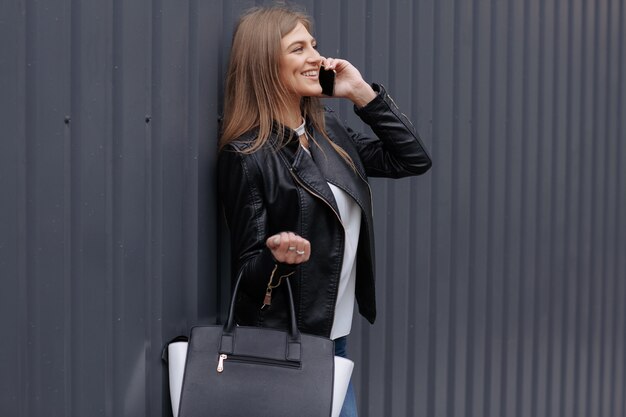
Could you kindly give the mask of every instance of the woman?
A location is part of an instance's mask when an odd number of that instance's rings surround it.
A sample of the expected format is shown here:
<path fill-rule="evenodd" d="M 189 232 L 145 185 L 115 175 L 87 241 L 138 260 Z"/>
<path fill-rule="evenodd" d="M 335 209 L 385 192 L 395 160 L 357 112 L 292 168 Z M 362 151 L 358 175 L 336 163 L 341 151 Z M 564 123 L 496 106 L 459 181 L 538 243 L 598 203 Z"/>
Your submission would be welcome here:
<path fill-rule="evenodd" d="M 374 248 L 371 191 L 366 180 L 368 176 L 400 178 L 425 173 L 431 166 L 430 157 L 411 124 L 391 100 L 382 86 L 366 83 L 357 69 L 346 60 L 320 57 L 311 29 L 311 20 L 304 13 L 281 7 L 254 9 L 243 15 L 235 31 L 226 82 L 224 120 L 218 167 L 219 191 L 230 229 L 234 274 L 243 268 L 244 276 L 236 310 L 238 324 L 277 327 L 286 326 L 285 294 L 278 289 L 284 278 L 289 277 L 294 293 L 298 326 L 302 332 L 334 338 L 337 353 L 345 356 L 345 340 L 350 331 L 355 298 L 363 316 L 371 322 L 375 320 Z M 373 129 L 375 136 L 357 133 L 345 126 L 331 110 L 321 106 L 322 90 L 318 79 L 321 66 L 337 72 L 333 96 L 353 101 L 356 114 Z M 341 415 L 356 415 L 355 396 L 349 391 Z"/>

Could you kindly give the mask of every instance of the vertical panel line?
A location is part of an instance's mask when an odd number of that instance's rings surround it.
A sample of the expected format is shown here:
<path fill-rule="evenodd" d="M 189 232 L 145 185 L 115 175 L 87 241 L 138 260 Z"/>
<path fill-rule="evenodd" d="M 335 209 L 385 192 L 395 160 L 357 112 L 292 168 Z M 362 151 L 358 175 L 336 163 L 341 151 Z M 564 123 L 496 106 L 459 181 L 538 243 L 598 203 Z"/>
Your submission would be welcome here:
<path fill-rule="evenodd" d="M 489 117 L 487 144 L 488 142 L 488 179 L 487 196 L 488 200 L 486 218 L 492 220 L 487 222 L 487 230 L 485 230 L 487 251 L 486 274 L 486 295 L 484 348 L 483 357 L 485 384 L 482 394 L 483 411 L 489 410 L 489 400 L 491 393 L 491 380 L 492 366 L 490 358 L 492 357 L 492 346 L 491 339 L 493 328 L 493 323 L 491 319 L 493 311 L 495 260 L 492 255 L 494 251 L 494 243 L 497 226 L 493 224 L 496 195 L 494 191 L 496 187 L 496 160 L 498 156 L 496 152 L 496 140 L 502 140 L 495 137 L 497 117 Z M 498 70 L 497 41 L 498 32 L 497 20 L 498 2 L 491 2 L 489 19 L 490 24 L 489 45 L 489 76 L 492 81 L 489 91 L 489 114 L 493 115 L 495 110 L 498 84 L 494 82 Z"/>
<path fill-rule="evenodd" d="M 537 77 L 538 87 L 536 112 L 537 122 L 537 147 L 536 151 L 537 171 L 533 187 L 535 191 L 535 203 L 533 209 L 536 216 L 534 227 L 534 264 L 529 276 L 532 276 L 533 290 L 532 331 L 531 376 L 530 415 L 537 416 L 538 409 L 540 378 L 539 379 L 540 348 L 539 344 L 540 340 L 541 279 L 541 261 L 542 253 L 547 252 L 546 256 L 550 257 L 551 247 L 545 248 L 542 238 L 542 217 L 543 190 L 545 186 L 545 170 L 542 155 L 542 146 L 548 147 L 552 140 L 545 137 L 545 84 L 543 69 L 545 65 L 545 56 L 546 28 L 545 13 L 546 1 L 539 1 L 539 25 L 538 44 L 539 42 Z"/>
<path fill-rule="evenodd" d="M 586 360 L 587 374 L 585 392 L 585 405 L 584 416 L 589 416 L 595 414 L 594 407 L 594 393 L 598 387 L 599 382 L 596 378 L 596 366 L 595 362 L 596 350 L 601 349 L 601 343 L 596 343 L 595 334 L 597 325 L 596 320 L 596 300 L 598 291 L 596 279 L 601 280 L 600 287 L 605 284 L 596 261 L 598 250 L 597 246 L 595 225 L 598 200 L 598 190 L 596 186 L 599 168 L 596 164 L 598 156 L 598 144 L 586 143 L 591 150 L 589 160 L 591 164 L 589 171 L 591 176 L 589 183 L 589 216 L 588 221 L 590 229 L 589 237 L 591 242 L 589 250 L 588 281 L 589 280 L 587 330 L 587 355 Z M 596 132 L 598 115 L 598 82 L 597 77 L 598 73 L 599 27 L 599 0 L 595 0 L 592 5 L 588 2 L 587 6 L 593 10 L 593 21 L 589 22 L 594 26 L 589 33 L 592 50 L 589 54 L 592 58 L 589 62 L 591 66 L 590 71 L 592 91 L 590 95 L 592 109 L 589 124 L 589 132 Z M 586 140 L 592 139 L 585 135 Z"/>
<path fill-rule="evenodd" d="M 82 195 L 81 186 L 82 161 L 81 159 L 82 141 L 73 139 L 77 136 L 73 134 L 71 146 L 71 179 L 69 188 L 71 205 L 71 236 L 69 244 L 71 248 L 71 272 L 69 285 L 71 289 L 71 328 L 69 344 L 73 349 L 65 354 L 72 354 L 67 360 L 72 364 L 79 364 L 69 367 L 71 386 L 71 402 L 68 406 L 68 410 L 74 414 L 84 409 L 85 398 L 84 381 L 80 367 L 87 359 L 84 354 L 85 350 L 80 347 L 80 343 L 85 340 L 84 333 L 85 326 L 82 320 L 85 311 L 82 294 L 83 284 L 81 278 L 83 274 L 83 236 L 82 231 L 81 200 Z M 70 66 L 71 86 L 70 98 L 71 132 L 81 132 L 82 116 L 81 90 L 80 75 L 82 71 L 82 54 L 80 46 L 80 41 L 82 33 L 81 23 L 82 5 L 81 0 L 71 0 L 71 27 Z"/>
<path fill-rule="evenodd" d="M 109 72 L 105 72 L 108 87 L 104 91 L 104 105 L 107 113 L 104 120 L 108 120 L 108 124 L 105 128 L 102 136 L 104 175 L 104 226 L 105 234 L 104 245 L 106 288 L 104 307 L 105 329 L 106 341 L 104 351 L 106 364 L 104 378 L 104 387 L 105 411 L 108 415 L 113 416 L 116 402 L 115 393 L 115 340 L 114 325 L 116 321 L 114 317 L 114 296 L 116 292 L 115 277 L 115 240 L 117 236 L 115 232 L 115 224 L 118 219 L 114 212 L 116 202 L 114 197 L 115 175 L 117 171 L 113 169 L 116 134 L 119 126 L 116 119 L 114 106 L 116 96 L 115 88 L 114 47 L 117 36 L 115 31 L 117 22 L 114 18 L 115 0 L 107 3 L 104 10 L 106 14 L 105 19 L 109 21 L 110 25 L 103 25 L 100 35 L 105 37 L 103 55 L 104 64 L 109 68 Z"/>
<path fill-rule="evenodd" d="M 475 323 L 476 295 L 475 284 L 477 272 L 476 262 L 478 245 L 470 244 L 470 253 L 468 265 L 468 298 L 467 331 L 468 336 L 467 345 L 467 357 L 471 359 L 466 362 L 466 387 L 465 392 L 467 417 L 474 417 L 474 397 L 475 393 L 473 381 L 475 369 L 475 364 L 473 358 L 475 358 Z M 479 0 L 474 0 L 472 4 L 472 42 L 471 47 L 472 51 L 471 76 L 471 128 L 470 136 L 472 141 L 478 140 L 478 121 L 479 117 L 478 102 L 479 66 L 478 51 L 480 50 L 479 35 L 480 28 L 478 23 L 480 14 Z M 468 242 L 475 242 L 477 235 L 477 229 L 478 199 L 476 199 L 478 178 L 478 152 L 474 151 L 469 157 L 471 161 L 470 168 L 470 194 L 469 215 L 470 221 Z M 438 212 L 437 207 L 432 207 L 433 217 Z"/>
<path fill-rule="evenodd" d="M 183 162 L 184 175 L 186 179 L 183 192 L 184 203 L 182 213 L 183 235 L 184 257 L 181 272 L 193 288 L 198 288 L 198 232 L 199 228 L 198 219 L 198 141 L 198 125 L 194 121 L 199 119 L 198 107 L 199 81 L 198 56 L 198 13 L 197 0 L 192 0 L 187 3 L 187 11 L 188 25 L 187 40 L 188 46 L 186 87 L 187 93 L 187 105 L 185 122 L 187 131 L 185 135 L 186 141 Z M 198 316 L 198 311 L 204 300 L 201 298 L 200 291 L 196 290 L 199 298 L 187 303 L 190 316 Z"/>
<path fill-rule="evenodd" d="M 126 279 L 123 264 L 125 248 L 124 218 L 123 186 L 125 171 L 124 139 L 124 129 L 125 123 L 123 91 L 126 67 L 124 60 L 123 47 L 126 36 L 124 23 L 122 0 L 112 0 L 111 6 L 112 10 L 112 41 L 111 46 L 112 50 L 111 81 L 112 88 L 111 97 L 112 109 L 111 113 L 112 133 L 108 158 L 105 166 L 110 170 L 107 174 L 107 204 L 111 205 L 107 213 L 111 213 L 111 218 L 107 220 L 110 227 L 110 246 L 111 299 L 107 304 L 111 309 L 110 319 L 112 323 L 119 323 L 116 319 L 124 315 L 124 307 L 127 303 L 124 283 Z M 122 394 L 122 388 L 117 386 L 121 381 L 122 373 L 121 366 L 124 362 L 122 358 L 124 354 L 122 350 L 124 345 L 121 341 L 123 333 L 119 327 L 113 327 L 109 339 L 110 356 L 112 363 L 110 370 L 110 377 L 112 401 L 111 408 L 112 415 L 121 415 L 123 411 L 118 396 Z M 138 116 L 132 114 L 130 118 Z"/>
<path fill-rule="evenodd" d="M 619 285 L 619 276 L 617 276 L 614 261 L 620 254 L 616 251 L 617 243 L 614 236 L 619 234 L 615 228 L 618 222 L 618 216 L 614 205 L 610 205 L 612 198 L 606 198 L 604 205 L 604 219 L 603 234 L 608 249 L 603 254 L 603 263 L 606 267 L 607 279 L 611 281 L 611 286 L 607 291 L 607 300 L 603 304 L 610 314 L 605 315 L 610 322 L 610 329 L 608 333 L 610 340 L 607 347 L 608 355 L 603 357 L 602 368 L 607 370 L 609 374 L 606 378 L 607 386 L 603 388 L 606 395 L 601 397 L 603 408 L 609 416 L 615 415 L 614 398 L 616 379 L 616 354 L 619 337 L 617 327 L 619 310 L 618 306 L 620 302 L 617 296 Z M 604 123 L 607 128 L 607 137 L 610 144 L 605 151 L 606 160 L 604 178 L 606 178 L 604 195 L 615 197 L 618 193 L 612 192 L 612 185 L 618 183 L 618 162 L 616 149 L 619 137 L 615 136 L 617 120 L 617 114 L 614 110 L 613 102 L 616 91 L 611 90 L 614 73 L 614 52 L 619 56 L 619 51 L 614 51 L 615 42 L 613 31 L 613 25 L 615 13 L 613 0 L 609 0 L 607 7 L 607 57 L 607 81 L 605 85 L 605 118 Z"/>
<path fill-rule="evenodd" d="M 394 410 L 393 401 L 394 376 L 392 363 L 389 361 L 393 352 L 393 342 L 394 338 L 392 334 L 393 330 L 394 316 L 394 279 L 386 281 L 385 298 L 386 296 L 385 323 L 385 332 L 386 334 L 384 346 L 385 354 L 384 379 L 386 382 L 384 385 L 383 404 L 382 408 L 384 415 L 393 415 Z M 396 57 L 396 49 L 397 33 L 395 29 L 396 25 L 395 23 L 397 10 L 393 1 L 390 5 L 389 22 L 389 58 L 390 69 L 394 68 L 393 64 Z M 388 260 L 392 260 L 396 251 L 396 241 L 393 235 L 394 231 L 394 227 L 386 227 L 386 246 L 387 252 L 385 258 Z M 396 185 L 390 182 L 386 188 L 387 192 L 387 201 L 396 201 Z M 343 0 L 341 10 L 342 20 L 347 19 L 348 13 L 347 6 L 347 2 Z M 396 273 L 396 267 L 395 262 L 389 262 L 387 267 L 390 275 L 395 277 Z M 341 35 L 343 53 L 345 53 L 347 44 L 346 40 L 346 34 L 342 30 Z M 390 80 L 392 89 L 397 88 L 397 82 Z M 346 27 L 345 23 L 342 27 Z"/>
<path fill-rule="evenodd" d="M 416 367 L 420 360 L 414 347 L 418 344 L 417 324 L 407 339 L 408 346 L 407 347 L 408 356 L 406 370 L 408 368 L 406 385 L 407 387 L 406 403 L 405 405 L 407 412 L 412 411 L 414 415 L 417 412 L 417 399 L 420 395 L 410 395 L 410 393 L 416 393 L 417 388 Z M 411 50 L 418 51 L 419 39 L 419 8 L 417 4 L 411 2 L 412 6 L 411 15 L 414 23 L 411 28 Z M 410 106 L 415 115 L 418 113 L 419 105 L 417 97 L 419 97 L 418 91 L 419 85 L 415 76 L 415 81 L 411 85 Z M 408 302 L 408 309 L 409 319 L 417 322 L 418 318 L 418 310 L 415 302 Z M 419 271 L 417 258 L 409 263 L 409 276 L 418 277 L 424 271 Z M 419 53 L 415 52 L 411 57 L 412 74 L 418 73 Z M 408 285 L 408 293 L 412 296 L 417 293 L 418 284 L 417 279 L 410 279 Z M 410 203 L 414 209 L 418 209 L 418 190 L 411 190 Z M 410 216 L 409 220 L 410 224 L 410 230 L 417 231 L 419 226 L 418 216 Z M 417 254 L 419 250 L 416 238 L 409 241 L 410 246 L 409 253 Z M 373 0 L 368 0 L 368 16 L 373 15 L 371 3 L 372 5 Z M 371 56 L 372 51 L 367 55 Z M 373 17 L 370 21 L 374 21 Z"/>
<path fill-rule="evenodd" d="M 437 415 L 437 393 L 436 366 L 438 359 L 437 342 L 438 294 L 438 272 L 437 251 L 435 250 L 430 253 L 431 272 L 429 286 L 428 333 L 428 354 L 427 377 L 428 384 L 427 403 L 427 415 Z M 433 186 L 431 190 L 431 199 L 432 227 L 430 231 L 431 237 L 431 244 L 433 248 L 438 248 L 438 237 L 439 213 L 436 206 L 438 201 L 439 194 L 437 185 L 438 177 L 437 173 L 440 168 L 435 167 L 433 174 Z M 438 47 L 439 37 L 439 14 L 440 2 L 434 2 L 433 37 L 433 85 L 436 92 L 439 85 L 439 74 L 437 70 L 437 64 L 440 59 L 440 52 Z M 434 93 L 432 99 L 433 116 L 432 125 L 432 138 L 438 138 L 438 123 L 436 116 L 439 105 L 438 94 Z M 438 152 L 437 139 L 432 142 L 432 154 L 437 158 Z"/>
<path fill-rule="evenodd" d="M 156 301 L 161 282 L 161 276 L 160 255 L 162 247 L 162 233 L 160 233 L 161 217 L 161 195 L 159 191 L 161 184 L 159 176 L 161 168 L 158 158 L 160 148 L 158 143 L 160 139 L 159 130 L 162 124 L 162 119 L 159 96 L 161 79 L 161 70 L 160 66 L 161 54 L 161 14 L 162 7 L 161 0 L 152 0 L 147 11 L 150 32 L 147 59 L 146 89 L 147 95 L 146 105 L 148 112 L 145 137 L 147 159 L 146 164 L 146 205 L 145 210 L 146 214 L 145 227 L 147 234 L 145 242 L 149 243 L 145 249 L 146 269 L 145 286 L 147 295 L 145 304 L 146 316 L 152 318 L 146 329 L 146 396 L 146 415 L 155 415 L 159 413 L 160 409 L 152 409 L 161 403 L 151 401 L 151 395 L 162 389 L 153 376 L 154 371 L 151 366 L 153 348 L 152 343 L 159 333 L 158 328 L 159 324 L 157 318 L 162 314 L 158 309 Z"/>
<path fill-rule="evenodd" d="M 620 24 L 618 32 L 618 63 L 617 110 L 617 154 L 621 161 L 626 154 L 626 146 L 621 138 L 626 137 L 626 128 L 624 127 L 626 115 L 624 100 L 626 95 L 625 67 L 626 55 L 626 30 L 624 24 Z M 625 200 L 626 190 L 626 168 L 621 163 L 621 173 L 617 177 L 617 195 L 621 197 L 616 200 L 616 212 L 621 214 L 616 225 L 617 230 L 615 243 L 616 253 L 622 254 L 626 252 L 626 246 L 622 232 L 626 231 L 625 217 L 623 209 Z M 623 393 L 626 386 L 626 321 L 623 314 L 624 312 L 623 303 L 620 303 L 622 313 L 621 318 L 623 326 L 620 330 L 622 368 L 620 370 L 622 377 L 620 383 L 616 383 L 613 388 L 614 399 L 620 403 L 616 406 L 618 414 L 626 412 L 626 397 Z M 622 256 L 616 256 L 615 263 L 616 277 L 626 277 L 626 263 Z M 619 22 L 626 22 L 626 6 L 624 1 L 619 1 Z M 626 286 L 623 279 L 621 281 L 624 292 L 620 300 L 626 299 Z"/>
<path fill-rule="evenodd" d="M 459 246 L 458 239 L 454 239 L 459 229 L 458 222 L 459 204 L 457 200 L 459 195 L 458 174 L 460 163 L 459 151 L 455 151 L 455 146 L 458 142 L 459 138 L 460 123 L 459 110 L 460 101 L 459 96 L 459 79 L 460 75 L 459 54 L 462 49 L 460 45 L 460 33 L 459 0 L 452 1 L 453 25 L 451 29 L 453 33 L 452 58 L 452 116 L 451 159 L 452 163 L 451 170 L 451 201 L 450 250 L 450 260 L 459 259 Z M 447 415 L 454 416 L 457 407 L 462 405 L 457 403 L 455 386 L 457 380 L 454 376 L 457 372 L 456 356 L 458 345 L 456 341 L 457 330 L 457 281 L 458 277 L 456 269 L 451 267 L 449 271 L 449 318 L 448 329 L 449 341 L 447 378 L 448 406 Z"/>
<path fill-rule="evenodd" d="M 17 392 L 19 396 L 17 409 L 21 415 L 29 415 L 29 379 L 30 374 L 28 352 L 30 333 L 30 316 L 28 284 L 30 271 L 29 266 L 31 259 L 30 253 L 31 246 L 30 239 L 32 231 L 30 227 L 32 216 L 32 181 L 30 177 L 32 170 L 29 163 L 31 152 L 31 142 L 33 134 L 34 102 L 35 85 L 32 66 L 30 64 L 33 60 L 33 40 L 34 26 L 31 13 L 32 5 L 32 0 L 26 0 L 20 3 L 23 18 L 22 35 L 18 38 L 24 40 L 20 47 L 20 63 L 24 71 L 18 71 L 18 88 L 24 98 L 22 111 L 18 112 L 20 119 L 17 124 L 20 128 L 20 137 L 17 144 L 18 154 L 18 193 L 17 209 L 18 235 L 16 239 L 18 250 L 17 268 L 18 272 L 18 293 L 20 310 L 18 314 L 22 321 L 18 328 L 17 350 L 18 354 L 16 359 L 18 372 L 17 377 Z"/>
<path fill-rule="evenodd" d="M 514 80 L 512 76 L 514 67 L 514 54 L 510 52 L 515 49 L 514 32 L 510 29 L 507 34 L 507 50 L 506 71 L 507 75 L 506 90 L 507 101 L 505 110 L 506 116 L 506 122 L 505 127 L 506 137 L 509 138 L 513 136 L 513 106 L 511 102 L 513 95 L 513 84 Z M 509 352 L 509 344 L 504 341 L 501 347 L 501 360 L 500 367 L 501 371 L 500 380 L 500 408 L 496 415 L 502 416 L 506 415 L 507 395 L 510 381 L 507 364 L 507 360 Z M 507 227 L 504 232 L 504 244 L 503 253 L 505 254 L 503 287 L 502 292 L 506 298 L 509 296 L 511 284 L 512 271 L 510 266 L 512 262 L 505 262 L 511 253 L 512 241 L 513 237 L 511 232 L 511 228 Z M 512 201 L 513 197 L 513 176 L 509 169 L 507 170 L 505 182 L 505 212 L 508 218 L 513 210 L 513 205 Z M 501 335 L 506 335 L 509 333 L 510 305 L 508 302 L 503 302 Z M 511 4 L 508 9 L 507 18 L 507 27 L 514 28 L 515 9 Z M 507 166 L 513 159 L 513 147 L 507 142 L 505 153 L 506 158 L 505 162 Z"/>
<path fill-rule="evenodd" d="M 583 196 L 583 182 L 582 180 L 577 183 L 578 201 L 578 217 L 576 220 L 576 228 L 578 232 L 576 266 L 576 286 L 578 290 L 576 300 L 576 309 L 575 352 L 573 412 L 573 416 L 581 416 L 581 402 L 584 401 L 583 394 L 584 387 L 581 375 L 582 371 L 581 366 L 583 352 L 582 348 L 584 345 L 582 338 L 581 324 L 582 318 L 583 295 L 582 287 L 584 278 L 582 273 L 584 248 L 582 243 L 584 230 L 582 208 L 585 203 Z M 582 109 L 586 102 L 586 96 L 585 83 L 587 75 L 587 69 L 586 65 L 587 59 L 586 34 L 587 30 L 586 12 L 581 12 L 582 16 L 581 47 L 580 74 L 581 83 L 580 88 L 580 105 L 578 119 L 581 149 L 579 153 L 578 165 L 582 166 L 583 162 L 586 121 Z M 584 1 L 581 8 L 586 9 Z"/>
<path fill-rule="evenodd" d="M 524 281 L 528 274 L 528 269 L 526 265 L 527 253 L 528 230 L 529 212 L 525 207 L 531 204 L 528 202 L 529 190 L 528 170 L 522 168 L 521 186 L 522 204 L 522 215 L 519 232 L 520 240 L 520 269 L 518 275 L 518 327 L 517 337 L 518 343 L 516 360 L 515 379 L 516 387 L 515 410 L 516 416 L 521 417 L 524 411 L 523 393 L 524 395 L 524 355 L 526 346 L 525 339 L 526 312 L 525 303 L 527 296 Z M 523 10 L 523 33 L 522 98 L 521 123 L 522 138 L 529 138 L 529 63 L 530 59 L 529 30 L 530 0 L 525 0 Z M 530 160 L 528 146 L 522 146 L 522 161 Z"/>
<path fill-rule="evenodd" d="M 554 404 L 553 398 L 558 387 L 554 385 L 555 379 L 555 353 L 556 335 L 560 336 L 560 345 L 564 346 L 563 332 L 564 330 L 562 326 L 557 334 L 555 323 L 558 312 L 558 303 L 554 301 L 558 296 L 566 306 L 565 299 L 557 284 L 565 285 L 565 280 L 557 273 L 561 260 L 558 256 L 548 256 L 549 262 L 548 269 L 550 282 L 548 299 L 550 304 L 549 311 L 548 327 L 547 374 L 546 399 L 544 415 L 551 416 L 552 412 L 551 405 Z M 549 222 L 549 247 L 558 254 L 557 245 L 557 236 L 559 219 L 559 213 L 557 212 L 558 202 L 557 195 L 559 170 L 558 157 L 560 149 L 558 145 L 555 145 L 551 156 L 551 186 Z M 559 126 L 559 109 L 562 104 L 559 99 L 559 75 L 561 67 L 560 56 L 556 55 L 553 60 L 552 77 L 552 113 L 554 120 L 550 134 L 550 138 L 560 138 L 561 132 Z M 556 50 L 561 49 L 561 23 L 560 18 L 561 0 L 555 0 L 552 23 L 554 36 L 553 44 Z"/>
<path fill-rule="evenodd" d="M 565 105 L 566 107 L 565 125 L 566 149 L 565 178 L 572 178 L 572 162 L 573 158 L 572 129 L 572 116 L 573 68 L 572 64 L 573 46 L 573 7 L 568 7 L 567 12 L 566 20 L 567 30 L 566 79 Z M 568 354 L 571 344 L 564 342 L 561 346 L 561 355 L 559 393 L 559 417 L 568 417 L 566 409 L 567 409 L 568 377 L 570 371 L 568 367 Z M 574 285 L 566 288 L 566 296 L 563 303 L 562 310 L 562 340 L 566 341 L 570 339 L 569 323 L 571 319 L 568 313 L 568 309 L 571 297 L 570 294 L 576 291 L 578 287 Z M 573 204 L 566 205 L 564 224 L 566 225 L 563 236 L 562 243 L 564 250 L 564 259 L 569 260 L 569 252 L 572 230 L 570 226 L 573 220 L 572 210 Z M 565 198 L 566 202 L 571 199 L 571 195 L 573 190 L 572 181 L 566 181 L 565 186 Z M 564 271 L 567 276 L 571 268 L 565 267 Z"/>
<path fill-rule="evenodd" d="M 28 168 L 25 172 L 26 195 L 25 238 L 24 292 L 25 298 L 23 318 L 26 317 L 25 343 L 23 347 L 22 367 L 24 371 L 23 400 L 21 409 L 29 413 L 33 411 L 31 399 L 38 395 L 39 376 L 36 371 L 39 364 L 38 359 L 33 356 L 36 351 L 36 334 L 33 323 L 36 318 L 37 295 L 33 290 L 33 278 L 36 232 L 35 224 L 37 203 L 36 183 L 35 179 L 38 168 L 35 156 L 35 141 L 38 134 L 37 123 L 37 105 L 38 85 L 35 64 L 38 52 L 36 34 L 38 29 L 37 22 L 38 16 L 34 0 L 27 0 L 26 11 L 27 15 L 26 24 L 26 113 L 25 120 L 26 124 L 25 163 Z"/>
<path fill-rule="evenodd" d="M 595 28 L 597 45 L 595 49 L 597 69 L 594 74 L 594 79 L 596 83 L 594 104 L 594 126 L 599 127 L 593 131 L 600 131 L 601 126 L 603 132 L 601 136 L 602 148 L 596 151 L 601 159 L 597 167 L 597 178 L 594 184 L 601 184 L 593 189 L 599 194 L 599 199 L 595 199 L 593 219 L 598 219 L 598 225 L 594 229 L 598 238 L 598 245 L 594 245 L 596 252 L 594 259 L 597 264 L 597 274 L 601 281 L 600 292 L 597 307 L 597 314 L 599 318 L 599 327 L 600 343 L 593 343 L 597 348 L 595 366 L 597 370 L 596 389 L 597 413 L 603 416 L 603 400 L 605 389 L 605 378 L 606 352 L 608 345 L 607 322 L 608 318 L 606 312 L 608 305 L 606 301 L 609 284 L 608 269 L 606 265 L 608 251 L 606 239 L 609 235 L 605 233 L 608 219 L 606 210 L 608 203 L 608 196 L 606 192 L 608 184 L 606 173 L 609 166 L 608 162 L 610 145 L 609 134 L 610 130 L 608 123 L 603 123 L 603 118 L 600 109 L 605 113 L 604 120 L 608 118 L 610 112 L 607 106 L 601 107 L 603 96 L 605 105 L 609 97 L 608 88 L 610 73 L 609 69 L 610 59 L 610 35 L 611 23 L 607 16 L 608 0 L 596 2 L 596 23 Z M 601 61 L 600 51 L 605 51 L 605 60 Z M 600 218 L 595 216 L 600 213 Z M 602 64 L 607 65 L 602 68 Z"/>
<path fill-rule="evenodd" d="M 65 148 L 64 161 L 65 172 L 64 183 L 64 267 L 63 288 L 64 299 L 63 314 L 64 328 L 63 334 L 64 340 L 63 361 L 65 370 L 64 375 L 64 402 L 66 415 L 74 415 L 73 398 L 74 352 L 74 334 L 73 317 L 76 313 L 74 306 L 74 288 L 73 284 L 75 276 L 74 241 L 73 237 L 74 223 L 74 214 L 73 195 L 74 189 L 73 184 L 76 173 L 74 167 L 73 138 L 71 120 L 72 115 L 76 80 L 78 76 L 74 69 L 75 60 L 73 56 L 75 49 L 74 33 L 78 23 L 74 7 L 74 0 L 69 0 L 69 8 L 69 54 L 69 101 L 66 116 L 71 117 L 66 122 L 64 132 L 64 144 Z"/>

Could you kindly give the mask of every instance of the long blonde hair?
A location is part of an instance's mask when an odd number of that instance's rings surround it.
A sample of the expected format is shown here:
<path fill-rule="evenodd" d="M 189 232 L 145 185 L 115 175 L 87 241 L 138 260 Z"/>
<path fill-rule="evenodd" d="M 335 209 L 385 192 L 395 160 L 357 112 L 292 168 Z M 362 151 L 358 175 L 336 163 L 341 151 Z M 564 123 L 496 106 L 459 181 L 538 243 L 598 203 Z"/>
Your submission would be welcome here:
<path fill-rule="evenodd" d="M 250 154 L 262 147 L 270 138 L 275 121 L 286 120 L 287 98 L 289 93 L 281 81 L 280 77 L 281 39 L 295 28 L 299 22 L 311 33 L 312 21 L 304 12 L 283 6 L 262 8 L 252 8 L 241 16 L 234 33 L 226 79 L 223 126 L 220 142 L 220 149 L 250 130 L 258 128 L 258 134 L 245 152 Z M 314 128 L 322 134 L 349 165 L 354 168 L 353 161 L 344 150 L 328 138 L 325 128 L 323 106 L 317 97 L 302 97 L 299 107 L 304 117 L 310 120 Z M 279 148 L 288 140 L 284 134 L 284 125 L 279 125 Z"/>

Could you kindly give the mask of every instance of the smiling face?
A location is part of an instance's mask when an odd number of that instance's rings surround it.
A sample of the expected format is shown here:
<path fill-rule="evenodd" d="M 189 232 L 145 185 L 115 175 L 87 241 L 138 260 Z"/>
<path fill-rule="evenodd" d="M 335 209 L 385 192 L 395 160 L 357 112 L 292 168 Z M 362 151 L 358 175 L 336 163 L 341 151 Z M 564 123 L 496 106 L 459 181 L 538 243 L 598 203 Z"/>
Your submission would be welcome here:
<path fill-rule="evenodd" d="M 321 62 L 321 57 L 316 48 L 316 41 L 301 22 L 295 28 L 281 39 L 281 56 L 279 68 L 281 80 L 286 89 L 296 97 L 317 96 L 321 95 L 322 89 L 318 79 Z"/>

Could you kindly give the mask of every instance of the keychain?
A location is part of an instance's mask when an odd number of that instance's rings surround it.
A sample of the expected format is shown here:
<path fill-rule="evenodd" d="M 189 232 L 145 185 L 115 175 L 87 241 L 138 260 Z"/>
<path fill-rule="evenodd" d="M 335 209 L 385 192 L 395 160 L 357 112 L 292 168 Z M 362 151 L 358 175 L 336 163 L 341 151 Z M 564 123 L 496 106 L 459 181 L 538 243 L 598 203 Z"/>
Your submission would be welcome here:
<path fill-rule="evenodd" d="M 263 303 L 260 310 L 264 310 L 267 307 L 271 307 L 272 290 L 280 286 L 284 278 L 288 277 L 296 272 L 294 271 L 288 274 L 282 275 L 279 279 L 277 285 L 272 285 L 273 278 L 278 267 L 278 265 L 275 265 L 270 277 L 267 287 Z"/>

